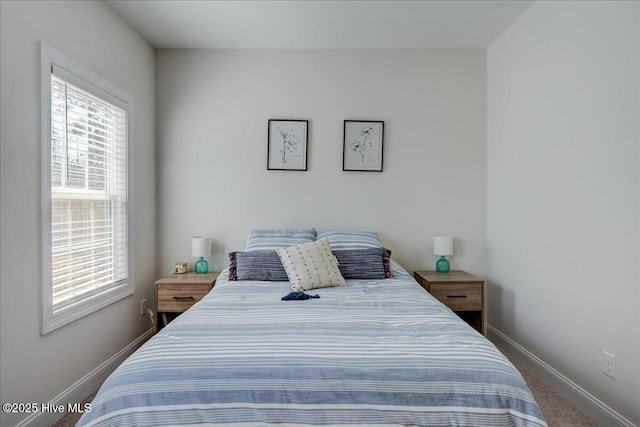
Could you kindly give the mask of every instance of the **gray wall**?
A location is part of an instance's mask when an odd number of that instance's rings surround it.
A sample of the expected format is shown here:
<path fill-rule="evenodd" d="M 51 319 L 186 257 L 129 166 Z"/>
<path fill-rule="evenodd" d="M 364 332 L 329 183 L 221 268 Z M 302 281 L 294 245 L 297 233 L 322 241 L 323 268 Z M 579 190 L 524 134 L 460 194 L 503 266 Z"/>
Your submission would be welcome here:
<path fill-rule="evenodd" d="M 640 423 L 640 365 L 639 225 L 639 127 L 638 2 L 537 2 L 488 48 L 488 150 L 488 293 L 490 325 L 499 330 L 633 422 Z M 603 375 L 602 349 L 617 355 L 617 380 Z"/>
<path fill-rule="evenodd" d="M 149 326 L 148 319 L 139 316 L 139 300 L 146 297 L 152 307 L 155 258 L 155 189 L 154 90 L 154 51 L 104 2 L 38 2 L 34 1 L 18 2 L 1 1 L 0 5 L 1 57 L 1 120 L 0 124 L 1 182 L 1 246 L 0 263 L 1 293 L 1 375 L 0 401 L 5 402 L 48 402 L 140 336 Z M 58 50 L 120 86 L 134 96 L 134 127 L 129 139 L 134 148 L 135 217 L 135 244 L 136 294 L 44 336 L 40 336 L 42 267 L 40 226 L 41 184 L 41 165 L 39 58 L 38 44 L 41 41 Z M 26 415 L 1 413 L 0 425 L 13 425 Z"/>
<path fill-rule="evenodd" d="M 384 243 L 407 269 L 434 267 L 431 236 L 444 233 L 456 237 L 452 266 L 483 275 L 486 219 L 485 130 L 485 51 L 480 49 L 425 50 L 265 51 L 218 50 L 161 50 L 157 52 L 157 127 L 159 150 L 159 275 L 170 271 L 175 261 L 194 261 L 190 253 L 190 237 L 198 234 L 212 237 L 215 247 L 211 261 L 216 269 L 227 265 L 227 251 L 242 250 L 250 227 L 316 227 L 379 231 Z M 344 119 L 385 120 L 384 172 L 342 172 L 343 126 Z M 308 172 L 267 171 L 267 120 L 271 118 L 309 119 Z"/>

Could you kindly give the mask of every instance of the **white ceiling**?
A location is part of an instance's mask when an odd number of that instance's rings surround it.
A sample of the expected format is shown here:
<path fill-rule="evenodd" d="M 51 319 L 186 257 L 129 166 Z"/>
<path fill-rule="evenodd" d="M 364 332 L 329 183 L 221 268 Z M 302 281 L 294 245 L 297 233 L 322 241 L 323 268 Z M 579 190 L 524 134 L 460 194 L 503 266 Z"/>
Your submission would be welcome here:
<path fill-rule="evenodd" d="M 378 48 L 458 48 L 462 47 L 485 48 L 526 10 L 534 1 L 512 1 L 455 0 L 443 1 L 345 1 L 335 0 L 315 1 L 307 0 L 289 1 L 139 0 L 107 0 L 109 4 L 153 46 L 159 48 L 260 49 L 355 49 Z"/>

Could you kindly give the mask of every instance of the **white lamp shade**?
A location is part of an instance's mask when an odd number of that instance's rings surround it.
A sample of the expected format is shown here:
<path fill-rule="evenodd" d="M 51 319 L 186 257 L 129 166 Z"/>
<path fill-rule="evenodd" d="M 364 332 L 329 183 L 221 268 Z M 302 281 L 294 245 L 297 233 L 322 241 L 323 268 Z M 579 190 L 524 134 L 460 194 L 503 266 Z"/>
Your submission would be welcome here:
<path fill-rule="evenodd" d="M 440 256 L 453 255 L 453 241 L 452 237 L 448 236 L 433 236 L 433 244 L 434 254 Z"/>
<path fill-rule="evenodd" d="M 211 242 L 209 238 L 205 237 L 192 237 L 192 257 L 207 257 L 211 255 Z"/>

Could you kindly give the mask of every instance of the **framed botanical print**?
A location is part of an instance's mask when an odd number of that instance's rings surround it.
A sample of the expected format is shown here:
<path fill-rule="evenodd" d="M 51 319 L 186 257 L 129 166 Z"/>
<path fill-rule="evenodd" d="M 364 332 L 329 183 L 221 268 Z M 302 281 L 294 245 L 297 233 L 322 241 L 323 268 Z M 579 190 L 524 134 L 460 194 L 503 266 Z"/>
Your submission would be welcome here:
<path fill-rule="evenodd" d="M 365 171 L 382 172 L 383 166 L 383 151 L 384 121 L 349 120 L 344 120 L 343 153 L 343 171 Z"/>
<path fill-rule="evenodd" d="M 308 122 L 308 120 L 290 120 L 268 119 L 268 147 L 267 170 L 283 170 L 306 171 L 307 167 Z"/>

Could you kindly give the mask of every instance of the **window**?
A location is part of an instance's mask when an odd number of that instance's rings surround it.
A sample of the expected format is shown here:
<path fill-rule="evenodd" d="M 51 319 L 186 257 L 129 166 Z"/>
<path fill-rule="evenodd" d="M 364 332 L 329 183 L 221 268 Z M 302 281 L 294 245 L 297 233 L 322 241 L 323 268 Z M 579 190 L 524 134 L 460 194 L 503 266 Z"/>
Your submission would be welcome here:
<path fill-rule="evenodd" d="M 43 176 L 43 315 L 42 334 L 46 333 L 132 294 L 134 290 L 130 257 L 132 252 L 129 238 L 132 234 L 130 218 L 131 207 L 130 202 L 128 164 L 130 158 L 128 136 L 131 96 L 108 81 L 45 45 L 41 45 L 42 78 Z"/>

